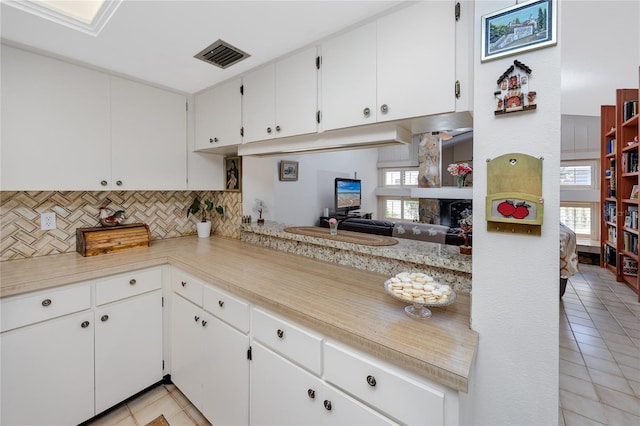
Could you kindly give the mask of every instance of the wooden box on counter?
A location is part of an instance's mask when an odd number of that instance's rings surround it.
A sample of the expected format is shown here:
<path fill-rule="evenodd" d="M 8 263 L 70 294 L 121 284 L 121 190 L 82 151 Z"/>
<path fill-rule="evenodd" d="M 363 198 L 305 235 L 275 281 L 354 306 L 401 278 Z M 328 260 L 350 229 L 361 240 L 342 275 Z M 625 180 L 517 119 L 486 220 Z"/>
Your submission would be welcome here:
<path fill-rule="evenodd" d="M 149 226 L 143 223 L 136 223 L 105 227 L 76 228 L 76 251 L 83 256 L 93 256 L 103 254 L 118 252 L 134 248 L 149 247 L 151 237 L 150 235 Z"/>

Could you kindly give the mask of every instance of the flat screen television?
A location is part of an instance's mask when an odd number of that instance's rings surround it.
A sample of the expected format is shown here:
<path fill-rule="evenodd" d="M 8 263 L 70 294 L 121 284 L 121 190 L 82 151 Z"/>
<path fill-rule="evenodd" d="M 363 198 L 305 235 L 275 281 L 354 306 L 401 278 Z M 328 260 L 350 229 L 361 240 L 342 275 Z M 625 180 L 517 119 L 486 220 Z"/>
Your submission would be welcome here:
<path fill-rule="evenodd" d="M 339 178 L 335 178 L 335 209 L 336 213 L 342 213 L 347 214 L 351 211 L 361 209 L 361 181 L 357 179 Z"/>

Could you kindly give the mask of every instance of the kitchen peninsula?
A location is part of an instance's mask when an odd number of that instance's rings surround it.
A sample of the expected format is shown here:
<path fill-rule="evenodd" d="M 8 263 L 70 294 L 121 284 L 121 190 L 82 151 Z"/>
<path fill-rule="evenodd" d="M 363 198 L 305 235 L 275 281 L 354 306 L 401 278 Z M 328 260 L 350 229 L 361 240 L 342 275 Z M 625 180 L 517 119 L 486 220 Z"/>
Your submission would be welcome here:
<path fill-rule="evenodd" d="M 98 280 L 108 276 L 149 268 L 163 267 L 166 274 L 178 269 L 258 308 L 267 310 L 323 336 L 325 341 L 348 345 L 365 354 L 427 380 L 436 389 L 442 386 L 443 397 L 467 392 L 471 370 L 478 342 L 478 334 L 470 328 L 470 296 L 460 292 L 455 303 L 445 308 L 435 308 L 433 317 L 426 321 L 416 321 L 406 316 L 403 310 L 405 304 L 385 294 L 382 283 L 389 277 L 382 274 L 280 252 L 233 239 L 184 237 L 152 242 L 151 247 L 130 250 L 124 253 L 85 257 L 72 253 L 4 262 L 1 273 L 0 295 L 3 303 L 15 296 L 19 298 L 45 290 L 57 290 L 73 284 Z M 454 402 L 453 409 L 457 413 L 458 398 L 448 399 Z M 164 277 L 166 295 L 168 280 Z"/>
<path fill-rule="evenodd" d="M 345 242 L 330 238 L 323 238 L 301 235 L 285 231 L 288 225 L 267 221 L 265 225 L 245 224 L 241 226 L 241 239 L 250 243 L 312 258 L 354 267 L 391 276 L 403 271 L 428 273 L 437 281 L 451 285 L 457 293 L 471 293 L 472 256 L 460 254 L 459 246 L 447 245 L 401 238 L 397 238 L 398 244 L 386 246 L 375 246 Z"/>

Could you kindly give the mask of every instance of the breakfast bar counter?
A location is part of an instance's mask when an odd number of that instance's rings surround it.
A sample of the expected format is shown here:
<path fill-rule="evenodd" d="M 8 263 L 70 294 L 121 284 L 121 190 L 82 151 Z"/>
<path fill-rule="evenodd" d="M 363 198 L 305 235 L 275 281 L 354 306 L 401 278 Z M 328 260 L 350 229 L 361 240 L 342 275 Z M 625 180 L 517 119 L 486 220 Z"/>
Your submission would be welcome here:
<path fill-rule="evenodd" d="M 467 392 L 470 372 L 478 342 L 478 334 L 470 328 L 470 296 L 460 292 L 455 303 L 446 307 L 432 308 L 433 316 L 427 320 L 420 321 L 409 318 L 402 309 L 408 304 L 395 299 L 384 292 L 383 285 L 387 275 L 282 252 L 233 239 L 218 237 L 205 238 L 183 237 L 152 242 L 150 248 L 139 248 L 120 253 L 86 257 L 72 253 L 1 262 L 0 293 L 2 298 L 99 278 L 110 275 L 160 265 L 174 266 L 252 303 L 298 322 L 327 336 L 406 369 L 457 391 Z"/>

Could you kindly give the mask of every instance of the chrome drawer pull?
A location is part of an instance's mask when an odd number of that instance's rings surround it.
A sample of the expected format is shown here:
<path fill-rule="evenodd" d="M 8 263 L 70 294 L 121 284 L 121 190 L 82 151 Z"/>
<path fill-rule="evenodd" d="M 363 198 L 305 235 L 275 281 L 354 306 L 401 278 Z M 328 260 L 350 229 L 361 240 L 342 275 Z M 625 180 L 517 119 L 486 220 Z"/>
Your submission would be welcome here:
<path fill-rule="evenodd" d="M 366 378 L 368 384 L 373 387 L 377 386 L 376 385 L 376 378 L 370 375 Z"/>
<path fill-rule="evenodd" d="M 282 339 L 284 335 L 284 331 L 280 329 L 279 330 L 278 328 L 277 333 L 278 338 Z"/>
<path fill-rule="evenodd" d="M 181 281 L 182 288 L 183 287 L 185 287 L 187 283 L 185 281 Z"/>
<path fill-rule="evenodd" d="M 363 112 L 363 116 L 365 117 L 369 117 L 370 115 L 370 108 L 366 107 L 367 108 L 364 108 Z"/>
<path fill-rule="evenodd" d="M 50 306 L 52 302 L 51 299 L 44 299 L 42 302 L 42 306 L 45 307 L 46 307 Z"/>
<path fill-rule="evenodd" d="M 205 320 L 202 321 L 202 326 L 205 327 L 207 323 L 207 321 Z"/>
<path fill-rule="evenodd" d="M 324 400 L 324 406 L 327 411 L 331 411 L 332 410 L 332 406 L 331 401 L 327 400 Z"/>
<path fill-rule="evenodd" d="M 109 316 L 108 315 L 104 315 L 101 317 L 101 321 L 104 322 L 106 322 L 109 318 Z"/>
<path fill-rule="evenodd" d="M 81 327 L 83 328 L 87 328 L 89 325 L 90 324 L 89 321 L 85 321 L 81 323 Z"/>
<path fill-rule="evenodd" d="M 307 393 L 308 393 L 309 398 L 314 399 L 315 399 L 315 391 L 312 389 L 308 389 Z"/>
<path fill-rule="evenodd" d="M 198 317 L 200 316 L 194 316 L 194 321 L 197 322 L 198 322 L 200 318 Z"/>
<path fill-rule="evenodd" d="M 137 283 L 136 279 L 131 279 L 129 282 L 130 285 L 135 285 Z"/>
<path fill-rule="evenodd" d="M 220 300 L 218 302 L 219 307 L 222 308 L 224 305 L 224 301 Z"/>

